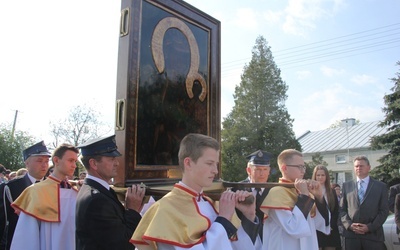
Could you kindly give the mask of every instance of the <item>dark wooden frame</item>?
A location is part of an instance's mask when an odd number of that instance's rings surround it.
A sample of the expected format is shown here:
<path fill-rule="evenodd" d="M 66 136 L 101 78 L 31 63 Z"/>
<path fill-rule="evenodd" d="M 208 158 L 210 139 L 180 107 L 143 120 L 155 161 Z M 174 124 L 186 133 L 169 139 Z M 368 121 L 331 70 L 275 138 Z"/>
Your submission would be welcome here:
<path fill-rule="evenodd" d="M 141 62 L 141 49 L 147 45 L 142 39 L 142 29 L 146 24 L 142 15 L 143 8 L 156 8 L 163 12 L 167 12 L 174 20 L 178 19 L 186 24 L 208 34 L 207 51 L 207 76 L 205 80 L 207 85 L 207 94 L 205 99 L 207 110 L 207 115 L 206 119 L 207 129 L 204 133 L 220 141 L 221 120 L 220 105 L 220 22 L 207 14 L 180 0 L 122 0 L 117 80 L 116 107 L 116 126 L 115 131 L 118 150 L 124 155 L 119 160 L 119 167 L 118 176 L 114 178 L 114 185 L 122 187 L 130 184 L 143 182 L 150 185 L 166 184 L 176 182 L 180 177 L 179 167 L 177 163 L 173 164 L 138 164 L 138 141 L 138 126 L 142 121 L 138 117 L 138 112 L 141 95 L 139 90 Z"/>

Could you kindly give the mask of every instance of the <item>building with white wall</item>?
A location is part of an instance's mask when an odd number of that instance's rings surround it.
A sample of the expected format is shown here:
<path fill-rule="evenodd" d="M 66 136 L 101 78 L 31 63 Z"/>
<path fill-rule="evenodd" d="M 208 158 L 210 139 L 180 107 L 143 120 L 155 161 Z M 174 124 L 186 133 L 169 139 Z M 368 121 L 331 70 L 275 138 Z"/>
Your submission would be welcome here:
<path fill-rule="evenodd" d="M 341 185 L 344 182 L 354 178 L 353 167 L 353 160 L 355 156 L 362 155 L 367 156 L 370 161 L 371 167 L 373 168 L 379 165 L 378 159 L 389 152 L 385 150 L 371 150 L 370 143 L 371 137 L 383 134 L 387 132 L 387 127 L 378 127 L 379 121 L 356 124 L 356 120 L 353 118 L 343 119 L 340 127 L 313 132 L 309 131 L 306 132 L 298 138 L 299 143 L 301 144 L 305 162 L 312 161 L 312 157 L 318 152 L 328 164 L 327 169 L 333 172 L 333 181 Z"/>

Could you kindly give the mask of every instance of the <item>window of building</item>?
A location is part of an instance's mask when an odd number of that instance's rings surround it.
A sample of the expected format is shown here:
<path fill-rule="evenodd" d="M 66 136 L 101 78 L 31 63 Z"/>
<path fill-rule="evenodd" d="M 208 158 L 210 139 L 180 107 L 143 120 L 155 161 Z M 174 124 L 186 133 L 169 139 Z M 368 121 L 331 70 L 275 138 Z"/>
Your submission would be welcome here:
<path fill-rule="evenodd" d="M 336 160 L 336 163 L 346 163 L 346 155 L 337 155 L 335 156 Z"/>

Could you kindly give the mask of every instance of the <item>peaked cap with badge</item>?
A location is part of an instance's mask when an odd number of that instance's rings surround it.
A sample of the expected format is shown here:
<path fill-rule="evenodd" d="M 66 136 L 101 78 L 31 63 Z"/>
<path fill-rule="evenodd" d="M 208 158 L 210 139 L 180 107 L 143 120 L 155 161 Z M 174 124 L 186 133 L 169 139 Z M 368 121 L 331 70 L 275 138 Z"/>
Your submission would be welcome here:
<path fill-rule="evenodd" d="M 84 156 L 97 156 L 97 155 L 113 157 L 121 156 L 122 155 L 117 149 L 117 147 L 115 139 L 115 135 L 112 135 L 112 136 L 93 139 L 86 142 L 78 146 L 81 150 L 81 154 Z"/>
<path fill-rule="evenodd" d="M 259 150 L 257 150 L 246 157 L 249 161 L 247 162 L 253 165 L 262 166 L 270 166 L 270 161 L 273 155 L 270 153 L 265 151 Z"/>
<path fill-rule="evenodd" d="M 51 157 L 51 154 L 47 148 L 44 142 L 45 141 L 41 141 L 23 150 L 23 157 L 25 162 L 30 156 L 46 156 Z"/>

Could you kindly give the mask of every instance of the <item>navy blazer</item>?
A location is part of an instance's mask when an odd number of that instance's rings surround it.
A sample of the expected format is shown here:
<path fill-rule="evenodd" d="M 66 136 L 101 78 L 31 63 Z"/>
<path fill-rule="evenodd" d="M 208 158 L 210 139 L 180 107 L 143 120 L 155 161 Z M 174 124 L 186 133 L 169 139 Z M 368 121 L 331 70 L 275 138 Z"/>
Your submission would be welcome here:
<path fill-rule="evenodd" d="M 369 183 L 362 203 L 359 202 L 357 191 L 357 181 L 355 180 L 344 183 L 342 189 L 342 196 L 340 204 L 340 214 L 341 220 L 345 229 L 343 234 L 347 238 L 357 238 L 378 241 L 384 241 L 383 224 L 387 218 L 389 212 L 388 203 L 388 191 L 385 183 L 375 180 L 370 177 Z M 356 234 L 350 230 L 350 225 L 353 223 L 360 223 L 368 225 L 369 232 L 363 235 Z"/>
<path fill-rule="evenodd" d="M 396 195 L 400 193 L 400 184 L 396 184 L 396 185 L 391 186 L 389 190 L 389 198 L 388 203 L 389 201 L 389 210 L 394 213 L 395 211 L 394 212 L 395 203 L 395 199 Z"/>
<path fill-rule="evenodd" d="M 141 215 L 136 211 L 130 209 L 126 210 L 119 200 L 112 193 L 99 183 L 91 179 L 85 179 L 84 183 L 79 192 L 77 197 L 76 212 L 76 249 L 110 250 L 114 249 L 117 250 L 134 249 L 134 247 L 129 241 L 141 219 Z"/>
<path fill-rule="evenodd" d="M 2 238 L 3 236 L 5 224 L 5 216 L 4 209 L 6 206 L 8 221 L 9 219 L 9 225 L 7 241 L 7 246 L 4 246 L 3 241 L 0 245 L 0 250 L 10 249 L 12 239 L 16 226 L 18 219 L 18 215 L 14 211 L 14 210 L 10 205 L 10 203 L 6 196 L 4 205 L 3 199 L 5 184 L 9 187 L 12 198 L 14 202 L 19 196 L 28 186 L 33 185 L 27 174 L 24 177 L 18 178 L 12 180 L 7 183 L 1 184 L 0 189 L 1 198 L 0 205 L 0 234 Z"/>
<path fill-rule="evenodd" d="M 263 223 L 264 214 L 260 209 L 260 205 L 261 207 L 262 202 L 268 194 L 269 193 L 269 189 L 265 187 L 261 195 L 261 199 L 260 200 L 256 200 L 256 214 L 259 219 L 260 223 Z M 246 179 L 240 182 L 244 183 L 250 183 L 250 182 L 249 178 Z M 252 189 L 251 188 L 247 188 L 244 190 L 252 193 Z"/>

